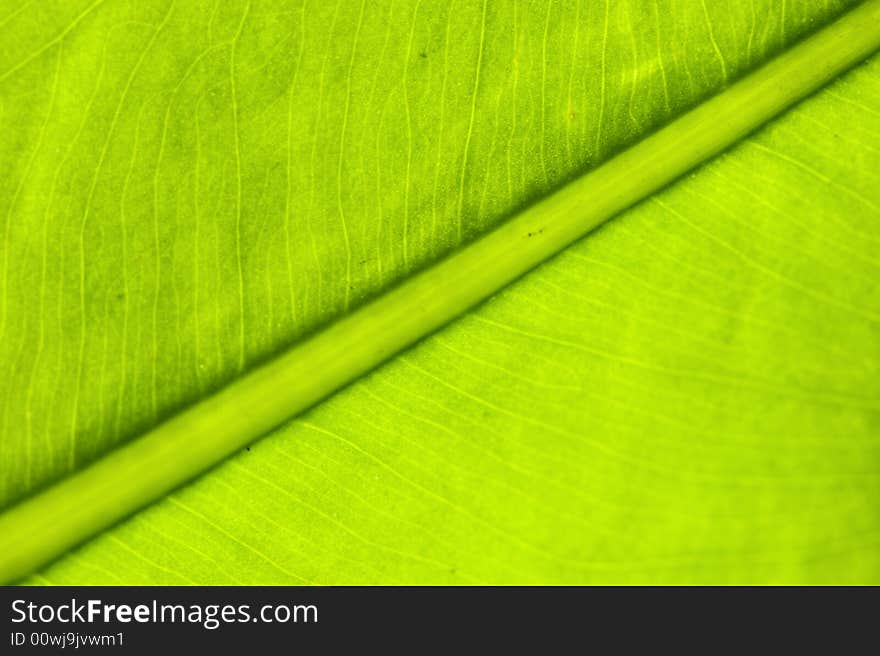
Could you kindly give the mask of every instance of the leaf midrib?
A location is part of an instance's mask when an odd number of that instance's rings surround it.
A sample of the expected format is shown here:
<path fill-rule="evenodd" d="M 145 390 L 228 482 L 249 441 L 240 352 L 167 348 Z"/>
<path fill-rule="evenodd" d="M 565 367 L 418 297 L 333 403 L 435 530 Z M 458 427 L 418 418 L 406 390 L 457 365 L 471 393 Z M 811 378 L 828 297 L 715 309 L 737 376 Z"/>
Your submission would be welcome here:
<path fill-rule="evenodd" d="M 784 52 L 738 82 L 578 179 L 520 211 L 507 222 L 297 345 L 96 462 L 0 515 L 0 581 L 15 580 L 187 481 L 457 317 L 621 211 L 632 206 L 731 145 L 880 47 L 880 0 L 869 0 L 806 40 Z"/>

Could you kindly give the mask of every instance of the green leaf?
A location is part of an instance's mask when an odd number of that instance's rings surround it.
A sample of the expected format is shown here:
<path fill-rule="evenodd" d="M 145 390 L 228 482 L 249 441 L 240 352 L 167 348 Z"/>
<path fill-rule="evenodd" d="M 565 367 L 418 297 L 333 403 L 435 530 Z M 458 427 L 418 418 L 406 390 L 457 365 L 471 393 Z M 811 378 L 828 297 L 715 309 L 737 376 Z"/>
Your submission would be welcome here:
<path fill-rule="evenodd" d="M 42 576 L 51 582 L 322 582 L 870 581 L 877 580 L 878 330 L 876 270 L 878 63 L 873 60 L 731 152 L 605 227 L 461 320 L 199 480 L 59 561 Z M 634 2 L 581 6 L 371 7 L 302 7 L 129 5 L 109 2 L 91 8 L 67 3 L 48 20 L 21 11 L 0 19 L 13 47 L 0 63 L 4 140 L 6 179 L 0 350 L 4 364 L 1 477 L 7 503 L 95 458 L 458 245 L 497 224 L 510 212 L 643 136 L 840 11 L 814 4 L 711 8 L 699 1 L 670 8 Z"/>

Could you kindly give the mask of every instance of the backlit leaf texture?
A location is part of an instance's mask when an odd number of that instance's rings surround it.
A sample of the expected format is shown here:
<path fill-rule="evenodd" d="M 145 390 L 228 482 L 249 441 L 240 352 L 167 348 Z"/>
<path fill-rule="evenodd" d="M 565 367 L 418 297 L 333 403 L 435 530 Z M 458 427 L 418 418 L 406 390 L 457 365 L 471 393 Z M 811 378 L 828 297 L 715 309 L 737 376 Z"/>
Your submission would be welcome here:
<path fill-rule="evenodd" d="M 188 486 L 62 559 L 33 580 L 54 583 L 330 583 L 877 582 L 880 488 L 878 221 L 880 217 L 880 92 L 876 57 L 707 165 L 605 226 L 457 322 Z M 0 240 L 0 501 L 6 505 L 85 464 L 498 223 L 522 206 L 643 137 L 829 21 L 855 3 L 662 1 L 339 3 L 130 1 L 13 4 L 0 11 Z"/>

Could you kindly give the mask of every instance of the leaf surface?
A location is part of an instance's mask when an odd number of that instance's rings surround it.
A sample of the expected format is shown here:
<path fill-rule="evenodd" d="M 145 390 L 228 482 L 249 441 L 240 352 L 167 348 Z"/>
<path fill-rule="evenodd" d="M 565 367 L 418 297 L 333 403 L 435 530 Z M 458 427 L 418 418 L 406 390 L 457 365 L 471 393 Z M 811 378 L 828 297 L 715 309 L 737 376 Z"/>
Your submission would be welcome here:
<path fill-rule="evenodd" d="M 52 582 L 487 582 L 876 580 L 877 420 L 877 67 L 873 61 L 688 179 L 638 207 L 441 333 L 178 493 L 56 564 L 42 576 Z M 1 64 L 3 120 L 20 124 L 1 156 L 9 169 L 3 259 L 2 353 L 11 373 L 3 393 L 3 483 L 7 502 L 77 467 L 505 217 L 512 210 L 647 133 L 836 13 L 841 6 L 727 7 L 715 17 L 700 1 L 673 8 L 634 2 L 556 7 L 400 7 L 292 8 L 236 6 L 98 4 L 57 17 L 57 30 L 23 13 L 2 19 L 15 47 Z"/>

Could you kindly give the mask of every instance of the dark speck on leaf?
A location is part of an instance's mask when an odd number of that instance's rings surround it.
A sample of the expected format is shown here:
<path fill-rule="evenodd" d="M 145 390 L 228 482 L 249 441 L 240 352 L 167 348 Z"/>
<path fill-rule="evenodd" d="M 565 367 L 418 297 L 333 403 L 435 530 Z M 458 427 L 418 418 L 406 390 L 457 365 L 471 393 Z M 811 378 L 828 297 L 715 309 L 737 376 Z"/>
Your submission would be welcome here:
<path fill-rule="evenodd" d="M 419 56 L 423 59 L 427 58 L 427 54 L 426 51 L 423 50 L 419 52 Z"/>

